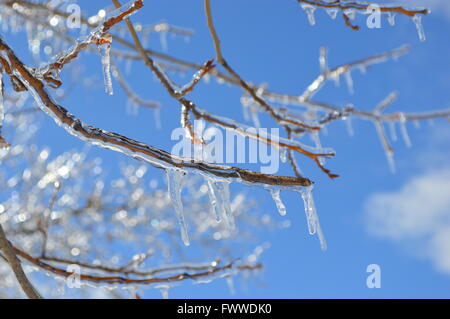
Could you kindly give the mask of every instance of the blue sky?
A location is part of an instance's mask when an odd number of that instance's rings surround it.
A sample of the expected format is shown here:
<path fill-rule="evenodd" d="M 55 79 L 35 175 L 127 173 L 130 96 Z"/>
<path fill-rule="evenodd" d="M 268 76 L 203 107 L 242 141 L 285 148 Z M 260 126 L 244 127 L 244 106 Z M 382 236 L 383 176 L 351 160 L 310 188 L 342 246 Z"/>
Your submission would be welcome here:
<path fill-rule="evenodd" d="M 246 193 L 258 201 L 260 213 L 270 213 L 275 220 L 289 219 L 292 223 L 291 228 L 258 234 L 260 242 L 270 242 L 271 246 L 262 257 L 265 268 L 261 274 L 247 281 L 238 276 L 235 280 L 236 293 L 231 295 L 224 280 L 193 287 L 189 282 L 170 290 L 170 296 L 175 298 L 450 298 L 450 267 L 445 258 L 450 258 L 450 246 L 438 238 L 449 238 L 449 227 L 441 229 L 435 224 L 450 225 L 449 183 L 445 178 L 435 186 L 432 177 L 441 175 L 448 171 L 450 129 L 446 121 L 423 122 L 418 130 L 410 122 L 407 127 L 414 146 L 408 149 L 400 138 L 394 143 L 397 173 L 390 172 L 372 122 L 353 119 L 355 136 L 349 136 L 344 121 L 338 121 L 328 126 L 328 136 L 321 135 L 323 145 L 335 149 L 337 156 L 327 162 L 327 166 L 342 177 L 331 181 L 306 159 L 298 158 L 306 176 L 316 182 L 314 196 L 329 249 L 321 252 L 317 238 L 307 235 L 302 203 L 298 193 L 282 193 L 289 214 L 285 217 L 278 216 L 275 205 L 267 192 L 247 187 Z M 330 67 L 409 44 L 413 47 L 411 52 L 397 61 L 389 61 L 369 69 L 366 75 L 353 71 L 355 93 L 350 95 L 343 80 L 339 88 L 329 82 L 314 99 L 342 106 L 352 102 L 358 109 L 370 110 L 395 89 L 400 97 L 388 111 L 414 112 L 450 108 L 450 42 L 448 38 L 450 16 L 442 7 L 423 19 L 427 42 L 420 42 L 414 25 L 410 18 L 398 15 L 394 28 L 383 19 L 382 29 L 366 29 L 364 16 L 358 15 L 356 22 L 363 27 L 357 33 L 344 26 L 341 18 L 332 21 L 323 10 L 316 10 L 316 26 L 309 26 L 306 15 L 295 1 L 250 0 L 246 1 L 213 1 L 213 13 L 226 59 L 245 79 L 257 83 L 268 83 L 270 90 L 299 95 L 319 73 L 318 53 L 321 46 L 328 46 Z M 162 102 L 162 130 L 155 130 L 152 111 L 141 110 L 138 117 L 126 115 L 126 100 L 115 82 L 116 93 L 112 98 L 103 93 L 99 56 L 83 55 L 84 72 L 96 78 L 96 85 L 89 88 L 78 88 L 64 102 L 67 108 L 88 123 L 144 141 L 164 149 L 171 149 L 170 131 L 179 125 L 178 106 L 144 68 L 133 64 L 134 89 L 144 97 Z M 206 26 L 202 1 L 147 1 L 143 9 L 133 16 L 133 21 L 148 24 L 162 21 L 195 30 L 195 35 L 187 43 L 180 37 L 168 38 L 168 52 L 172 55 L 200 63 L 214 57 L 213 47 Z M 214 113 L 244 121 L 239 100 L 241 91 L 233 86 L 201 83 L 191 95 L 198 105 Z M 56 126 L 51 120 L 44 118 L 37 139 L 38 143 L 50 146 L 55 154 L 71 148 L 81 148 L 83 144 Z M 367 289 L 366 284 L 366 267 L 370 264 L 380 264 L 382 285 L 381 289 Z M 124 157 L 105 150 L 96 150 L 92 153 L 104 158 L 105 165 L 113 172 L 116 162 Z M 409 216 L 400 202 L 418 196 L 431 202 L 410 211 L 415 216 Z M 82 9 L 91 14 L 110 3 L 105 1 L 78 0 Z M 428 189 L 407 188 L 418 178 L 423 182 L 431 179 Z M 6 37 L 10 44 L 19 46 L 20 35 Z M 161 51 L 161 46 L 157 37 L 150 40 L 150 47 Z M 157 290 L 147 289 L 145 297 L 161 297 Z M 269 118 L 261 116 L 263 127 L 273 127 Z M 153 169 L 151 175 L 163 180 L 160 170 Z M 291 174 L 289 167 L 282 167 L 279 174 Z M 419 228 L 424 222 L 431 225 L 425 230 Z M 242 186 L 234 185 L 232 191 L 242 190 Z M 395 197 L 397 202 L 387 201 L 387 197 Z M 438 200 L 441 207 L 432 208 Z M 30 59 L 23 53 L 24 60 Z"/>

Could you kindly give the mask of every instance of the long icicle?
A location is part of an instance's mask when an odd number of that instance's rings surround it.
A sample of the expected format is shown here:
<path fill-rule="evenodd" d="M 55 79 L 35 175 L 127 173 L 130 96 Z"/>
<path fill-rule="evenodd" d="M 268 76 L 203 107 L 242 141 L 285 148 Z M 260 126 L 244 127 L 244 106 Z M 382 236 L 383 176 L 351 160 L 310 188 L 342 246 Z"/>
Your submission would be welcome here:
<path fill-rule="evenodd" d="M 317 234 L 320 244 L 322 250 L 327 250 L 327 244 L 323 232 L 322 232 L 318 215 L 316 209 L 312 193 L 312 186 L 304 188 L 300 189 L 300 193 L 304 202 L 305 208 L 305 213 L 307 218 L 308 228 L 310 234 Z"/>
<path fill-rule="evenodd" d="M 166 169 L 166 173 L 168 186 L 168 192 L 171 200 L 176 212 L 180 228 L 181 235 L 183 243 L 187 246 L 191 245 L 190 244 L 188 233 L 187 226 L 184 216 L 183 210 L 183 206 L 181 198 L 182 183 L 185 173 L 185 172 L 174 168 Z"/>

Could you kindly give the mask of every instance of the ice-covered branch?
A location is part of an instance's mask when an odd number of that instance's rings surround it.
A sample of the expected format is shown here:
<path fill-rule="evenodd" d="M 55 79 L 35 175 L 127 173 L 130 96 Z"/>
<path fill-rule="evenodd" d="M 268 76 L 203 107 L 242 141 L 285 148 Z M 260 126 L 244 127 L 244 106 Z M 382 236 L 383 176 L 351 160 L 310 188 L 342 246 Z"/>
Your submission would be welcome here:
<path fill-rule="evenodd" d="M 315 25 L 314 11 L 318 8 L 324 9 L 332 19 L 335 19 L 339 11 L 341 12 L 345 25 L 349 27 L 353 30 L 357 31 L 361 28 L 351 22 L 355 17 L 356 13 L 367 14 L 372 13 L 375 7 L 381 13 L 388 15 L 389 24 L 393 25 L 395 21 L 394 15 L 397 14 L 405 15 L 412 18 L 417 27 L 420 39 L 424 40 L 423 30 L 421 24 L 421 16 L 429 14 L 430 10 L 423 8 L 409 8 L 396 4 L 346 0 L 296 0 L 298 2 L 308 15 L 308 19 L 311 25 Z"/>
<path fill-rule="evenodd" d="M 0 50 L 2 55 L 9 60 L 10 67 L 14 69 L 14 74 L 21 78 L 22 83 L 25 85 L 43 111 L 53 118 L 55 121 L 71 134 L 81 139 L 98 146 L 105 148 L 114 150 L 145 161 L 159 168 L 178 167 L 182 167 L 206 174 L 224 178 L 229 178 L 239 180 L 243 182 L 276 185 L 290 185 L 307 186 L 311 185 L 311 181 L 306 178 L 300 178 L 259 173 L 239 168 L 218 165 L 197 161 L 176 156 L 157 148 L 121 135 L 96 128 L 85 124 L 78 119 L 61 106 L 56 104 L 48 93 L 42 81 L 32 75 L 26 67 L 4 41 L 0 38 Z"/>

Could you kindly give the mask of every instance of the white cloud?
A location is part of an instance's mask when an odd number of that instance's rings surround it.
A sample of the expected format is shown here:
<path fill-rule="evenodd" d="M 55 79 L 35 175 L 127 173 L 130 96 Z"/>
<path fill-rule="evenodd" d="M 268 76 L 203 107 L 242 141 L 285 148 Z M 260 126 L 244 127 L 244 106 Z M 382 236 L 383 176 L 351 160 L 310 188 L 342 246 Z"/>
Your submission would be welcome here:
<path fill-rule="evenodd" d="M 431 260 L 437 270 L 450 274 L 450 167 L 425 173 L 412 179 L 406 183 L 397 191 L 373 194 L 366 202 L 365 210 L 370 233 L 376 236 L 393 240 L 406 247 L 413 248 L 413 252 Z"/>

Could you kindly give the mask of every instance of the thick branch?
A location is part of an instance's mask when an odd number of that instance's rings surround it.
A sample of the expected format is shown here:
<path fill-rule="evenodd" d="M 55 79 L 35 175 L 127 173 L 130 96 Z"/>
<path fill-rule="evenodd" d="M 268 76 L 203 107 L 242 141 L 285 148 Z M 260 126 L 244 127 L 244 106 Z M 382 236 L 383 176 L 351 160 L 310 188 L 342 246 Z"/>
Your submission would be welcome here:
<path fill-rule="evenodd" d="M 11 244 L 8 240 L 4 232 L 2 225 L 0 223 L 0 250 L 2 250 L 6 259 L 11 267 L 22 289 L 27 296 L 31 299 L 40 299 L 41 297 L 37 291 L 30 282 L 26 276 L 19 260 L 17 257 Z"/>

